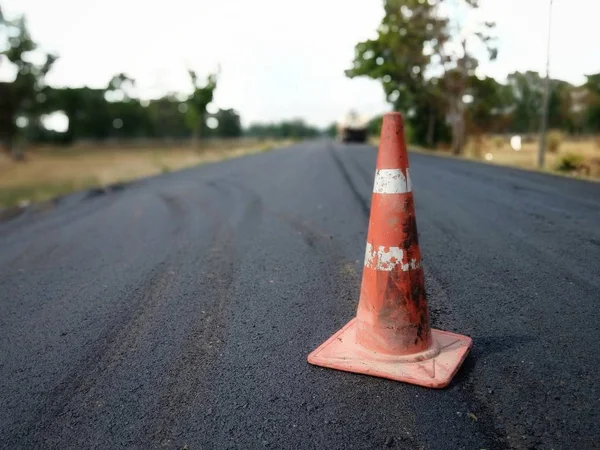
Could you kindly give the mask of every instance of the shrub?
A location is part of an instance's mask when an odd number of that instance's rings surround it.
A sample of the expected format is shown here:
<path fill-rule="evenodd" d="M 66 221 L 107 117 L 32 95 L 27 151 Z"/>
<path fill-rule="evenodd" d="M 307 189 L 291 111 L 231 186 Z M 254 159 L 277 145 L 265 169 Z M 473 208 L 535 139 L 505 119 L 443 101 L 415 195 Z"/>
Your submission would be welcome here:
<path fill-rule="evenodd" d="M 495 148 L 499 150 L 503 148 L 504 144 L 504 139 L 501 137 L 497 136 L 493 138 L 493 144 Z"/>
<path fill-rule="evenodd" d="M 557 153 L 561 144 L 564 139 L 563 134 L 559 131 L 553 130 L 548 133 L 547 138 L 547 148 L 550 153 Z"/>
<path fill-rule="evenodd" d="M 583 163 L 585 158 L 582 155 L 573 153 L 568 153 L 561 156 L 558 161 L 556 165 L 556 170 L 564 172 L 571 172 L 579 169 Z"/>

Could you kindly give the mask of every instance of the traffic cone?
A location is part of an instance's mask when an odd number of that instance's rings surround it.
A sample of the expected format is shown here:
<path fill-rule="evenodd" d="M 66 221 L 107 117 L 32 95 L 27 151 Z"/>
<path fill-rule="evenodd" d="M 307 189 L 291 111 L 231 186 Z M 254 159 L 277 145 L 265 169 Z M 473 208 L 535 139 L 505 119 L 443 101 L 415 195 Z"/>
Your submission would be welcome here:
<path fill-rule="evenodd" d="M 308 362 L 315 365 L 402 381 L 427 387 L 440 388 L 447 386 L 465 358 L 473 342 L 469 337 L 430 328 L 429 317 L 415 216 L 411 183 L 402 117 L 398 112 L 384 115 L 373 193 L 360 298 L 356 317 L 308 356 Z"/>

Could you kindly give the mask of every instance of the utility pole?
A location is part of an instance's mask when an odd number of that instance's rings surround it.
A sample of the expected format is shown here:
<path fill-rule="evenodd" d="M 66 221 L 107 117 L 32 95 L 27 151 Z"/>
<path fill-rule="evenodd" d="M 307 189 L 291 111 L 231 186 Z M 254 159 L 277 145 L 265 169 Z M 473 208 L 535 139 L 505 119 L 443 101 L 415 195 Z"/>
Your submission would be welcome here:
<path fill-rule="evenodd" d="M 538 155 L 538 166 L 540 169 L 544 168 L 546 145 L 549 100 L 550 92 L 550 78 L 549 74 L 550 58 L 551 25 L 552 23 L 552 8 L 553 0 L 550 0 L 549 7 L 548 32 L 547 41 L 546 75 L 544 89 L 543 103 L 540 132 L 540 145 Z"/>

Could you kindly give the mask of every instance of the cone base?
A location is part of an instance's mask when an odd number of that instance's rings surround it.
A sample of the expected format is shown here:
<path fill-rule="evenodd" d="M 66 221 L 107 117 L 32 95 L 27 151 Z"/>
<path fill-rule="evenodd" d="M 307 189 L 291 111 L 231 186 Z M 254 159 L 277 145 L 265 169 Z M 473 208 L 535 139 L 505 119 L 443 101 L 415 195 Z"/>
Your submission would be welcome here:
<path fill-rule="evenodd" d="M 368 350 L 357 344 L 355 339 L 356 319 L 353 319 L 345 326 L 315 350 L 308 357 L 308 363 L 315 365 L 340 370 L 385 378 L 433 388 L 442 388 L 447 386 L 460 367 L 472 345 L 472 341 L 469 337 L 453 333 L 431 329 L 433 340 L 440 346 L 440 352 L 433 358 L 410 362 L 406 362 L 406 356 L 396 358 Z"/>

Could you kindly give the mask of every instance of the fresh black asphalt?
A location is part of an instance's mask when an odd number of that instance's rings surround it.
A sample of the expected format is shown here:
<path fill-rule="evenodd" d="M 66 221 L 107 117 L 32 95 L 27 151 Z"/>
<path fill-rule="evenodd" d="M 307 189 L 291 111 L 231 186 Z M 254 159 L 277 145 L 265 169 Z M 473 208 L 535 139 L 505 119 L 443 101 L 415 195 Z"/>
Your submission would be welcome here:
<path fill-rule="evenodd" d="M 600 184 L 439 157 L 410 154 L 411 172 L 433 326 L 471 336 L 475 346 L 453 383 L 446 390 L 432 390 L 380 379 L 313 367 L 307 364 L 306 355 L 353 317 L 357 305 L 376 153 L 372 147 L 316 141 L 285 149 L 173 173 L 109 189 L 75 194 L 54 203 L 32 208 L 0 224 L 0 449 L 261 449 L 347 449 L 400 448 L 405 449 L 600 448 Z"/>

